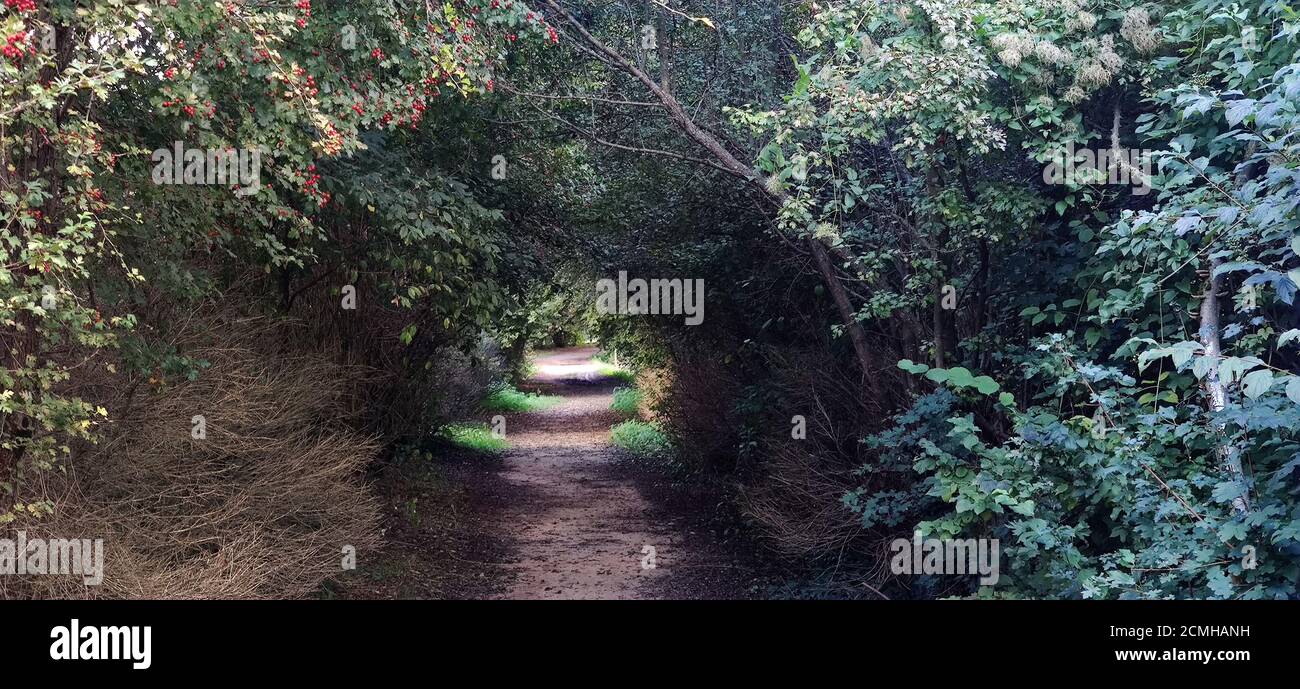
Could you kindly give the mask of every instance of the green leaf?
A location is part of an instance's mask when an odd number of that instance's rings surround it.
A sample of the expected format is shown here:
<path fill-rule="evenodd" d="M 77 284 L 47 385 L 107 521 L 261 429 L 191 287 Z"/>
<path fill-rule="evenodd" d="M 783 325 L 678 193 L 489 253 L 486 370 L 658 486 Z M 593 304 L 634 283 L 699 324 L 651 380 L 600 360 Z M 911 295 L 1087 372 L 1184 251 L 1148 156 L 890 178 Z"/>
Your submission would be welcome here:
<path fill-rule="evenodd" d="M 1245 395 L 1251 399 L 1256 399 L 1267 392 L 1272 387 L 1273 381 L 1273 375 L 1271 371 L 1266 369 L 1260 369 L 1247 374 L 1242 381 L 1242 389 Z"/>
<path fill-rule="evenodd" d="M 1188 341 L 1179 343 L 1172 348 L 1171 359 L 1175 369 L 1181 369 L 1184 365 L 1200 347 L 1199 343 L 1192 341 Z"/>
<path fill-rule="evenodd" d="M 1209 568 L 1207 575 L 1207 583 L 1216 596 L 1223 598 L 1227 598 L 1233 596 L 1233 585 L 1231 579 L 1225 575 L 1221 567 L 1216 566 Z"/>
<path fill-rule="evenodd" d="M 1244 486 L 1239 480 L 1226 480 L 1216 484 L 1212 490 L 1212 498 L 1217 502 L 1226 504 L 1231 502 L 1244 494 Z"/>
<path fill-rule="evenodd" d="M 950 384 L 957 387 L 971 387 L 975 385 L 975 381 L 973 376 L 969 370 L 963 367 L 955 367 L 948 370 Z"/>
<path fill-rule="evenodd" d="M 974 379 L 975 386 L 978 391 L 984 395 L 988 395 L 998 391 L 1000 386 L 995 380 L 988 376 L 980 376 Z"/>
<path fill-rule="evenodd" d="M 913 362 L 909 359 L 903 359 L 896 364 L 900 369 L 910 372 L 908 373 L 919 374 L 924 373 L 930 369 L 926 364 L 918 364 Z"/>
<path fill-rule="evenodd" d="M 1219 376 L 1222 381 L 1226 383 L 1230 383 L 1234 382 L 1240 378 L 1241 374 L 1253 368 L 1261 362 L 1253 357 L 1227 357 L 1220 362 L 1219 369 Z"/>
<path fill-rule="evenodd" d="M 1288 398 L 1296 404 L 1300 404 L 1300 377 L 1292 376 L 1289 380 L 1286 389 L 1286 394 Z"/>
<path fill-rule="evenodd" d="M 811 81 L 810 74 L 806 66 L 800 64 L 797 57 L 792 55 L 791 58 L 799 75 L 798 79 L 794 85 L 793 94 L 796 98 L 806 95 Z"/>
<path fill-rule="evenodd" d="M 1225 111 L 1225 115 L 1229 125 L 1234 127 L 1243 121 L 1252 111 L 1256 103 L 1253 99 L 1241 99 L 1230 102 Z"/>

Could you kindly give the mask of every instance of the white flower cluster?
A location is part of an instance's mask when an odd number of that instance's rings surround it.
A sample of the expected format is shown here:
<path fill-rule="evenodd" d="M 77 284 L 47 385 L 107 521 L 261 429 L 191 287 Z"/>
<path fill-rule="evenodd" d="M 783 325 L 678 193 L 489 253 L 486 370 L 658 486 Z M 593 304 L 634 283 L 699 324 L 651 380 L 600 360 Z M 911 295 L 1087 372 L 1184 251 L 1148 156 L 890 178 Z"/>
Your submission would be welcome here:
<path fill-rule="evenodd" d="M 1016 68 L 1026 59 L 1033 59 L 1039 68 L 1032 81 L 1047 87 L 1055 82 L 1057 70 L 1073 75 L 1072 83 L 1061 97 L 1065 102 L 1078 103 L 1085 99 L 1089 93 L 1109 84 L 1124 65 L 1124 60 L 1116 49 L 1116 36 L 1109 34 L 1077 38 L 1068 49 L 1028 31 L 1019 30 L 993 36 L 991 43 L 998 60 L 1007 67 Z M 1120 34 L 1140 54 L 1149 54 L 1157 48 L 1161 40 L 1158 30 L 1152 28 L 1150 13 L 1142 8 L 1130 8 L 1123 17 Z M 1078 0 L 1063 0 L 1054 7 L 1065 17 L 1066 29 L 1071 32 L 1088 32 L 1097 26 L 1098 18 L 1084 9 Z"/>
<path fill-rule="evenodd" d="M 1072 31 L 1089 31 L 1094 28 L 1097 22 L 1097 18 L 1092 13 L 1085 11 L 1078 11 L 1071 16 L 1067 21 L 1067 27 Z"/>
<path fill-rule="evenodd" d="M 1148 11 L 1144 8 L 1134 7 L 1126 11 L 1121 23 L 1120 35 L 1127 41 L 1141 54 L 1148 54 L 1154 51 L 1159 45 L 1161 41 L 1159 31 L 1151 27 L 1151 19 Z"/>
<path fill-rule="evenodd" d="M 998 52 L 998 58 L 1004 65 L 1014 68 L 1018 66 L 1025 55 L 1033 51 L 1036 45 L 1035 38 L 1025 32 L 997 34 L 992 40 L 992 45 Z"/>
<path fill-rule="evenodd" d="M 1088 93 L 1109 83 L 1123 65 L 1123 60 L 1114 49 L 1114 36 L 1107 34 L 1098 39 L 1088 38 L 1080 42 L 1075 61 L 1075 82 L 1062 98 L 1068 102 L 1079 102 Z"/>

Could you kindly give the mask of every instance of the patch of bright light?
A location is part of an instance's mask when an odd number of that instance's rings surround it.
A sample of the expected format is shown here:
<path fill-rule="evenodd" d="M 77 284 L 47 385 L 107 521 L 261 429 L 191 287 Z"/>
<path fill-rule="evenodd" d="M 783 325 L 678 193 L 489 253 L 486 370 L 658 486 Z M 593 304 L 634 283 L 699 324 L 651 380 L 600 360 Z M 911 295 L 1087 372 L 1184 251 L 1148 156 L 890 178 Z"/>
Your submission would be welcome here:
<path fill-rule="evenodd" d="M 599 370 L 599 365 L 591 363 L 584 363 L 582 364 L 542 364 L 537 367 L 538 371 L 541 375 L 549 377 L 564 378 L 572 377 L 589 378 L 595 375 Z"/>

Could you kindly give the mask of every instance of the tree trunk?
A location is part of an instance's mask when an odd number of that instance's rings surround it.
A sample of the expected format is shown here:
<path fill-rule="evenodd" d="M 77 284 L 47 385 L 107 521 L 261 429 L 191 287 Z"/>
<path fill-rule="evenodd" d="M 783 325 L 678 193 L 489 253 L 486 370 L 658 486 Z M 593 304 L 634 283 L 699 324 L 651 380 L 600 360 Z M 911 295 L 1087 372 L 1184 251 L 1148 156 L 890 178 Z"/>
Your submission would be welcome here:
<path fill-rule="evenodd" d="M 1227 405 L 1227 390 L 1219 375 L 1219 359 L 1221 355 L 1221 339 L 1220 310 L 1218 298 L 1223 285 L 1222 277 L 1214 274 L 1221 260 L 1211 257 L 1205 291 L 1200 307 L 1200 325 L 1199 336 L 1205 351 L 1204 355 L 1211 358 L 1213 362 L 1202 383 L 1210 411 L 1215 413 L 1223 411 Z M 1215 452 L 1218 456 L 1221 473 L 1231 480 L 1239 483 L 1241 487 L 1240 495 L 1232 501 L 1233 512 L 1244 513 L 1249 510 L 1249 486 L 1243 474 L 1239 450 L 1227 434 L 1226 424 L 1215 421 L 1214 426 L 1219 435 L 1219 445 Z"/>

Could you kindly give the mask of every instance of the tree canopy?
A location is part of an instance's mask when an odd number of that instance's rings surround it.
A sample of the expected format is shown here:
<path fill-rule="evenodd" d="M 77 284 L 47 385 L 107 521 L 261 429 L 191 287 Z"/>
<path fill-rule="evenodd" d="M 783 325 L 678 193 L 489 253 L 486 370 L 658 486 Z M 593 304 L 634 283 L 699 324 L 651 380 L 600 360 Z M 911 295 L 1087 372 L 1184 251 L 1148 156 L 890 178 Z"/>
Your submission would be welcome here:
<path fill-rule="evenodd" d="M 388 373 L 429 397 L 449 387 L 436 363 L 450 351 L 503 353 L 517 379 L 529 345 L 588 337 L 667 381 L 650 399 L 689 474 L 726 477 L 734 507 L 773 549 L 815 564 L 850 552 L 844 577 L 869 579 L 890 539 L 912 536 L 999 538 L 1007 564 L 998 586 L 871 579 L 890 595 L 1113 598 L 1294 598 L 1300 573 L 1300 176 L 1300 66 L 1293 9 L 1282 0 L 820 0 L 746 0 L 346 2 L 5 0 L 0 19 L 0 321 L 0 523 L 38 521 L 57 509 L 44 481 L 115 429 L 137 388 L 157 393 L 207 376 L 210 362 L 177 343 L 194 315 L 228 308 L 274 319 L 295 345 Z M 618 275 L 705 281 L 706 318 L 698 327 L 677 318 L 597 314 L 595 284 Z M 395 443 L 433 434 L 435 421 L 424 416 L 385 437 Z M 393 400 L 378 393 L 359 402 L 377 417 L 392 416 Z M 807 437 L 791 436 L 793 418 L 809 422 Z"/>

